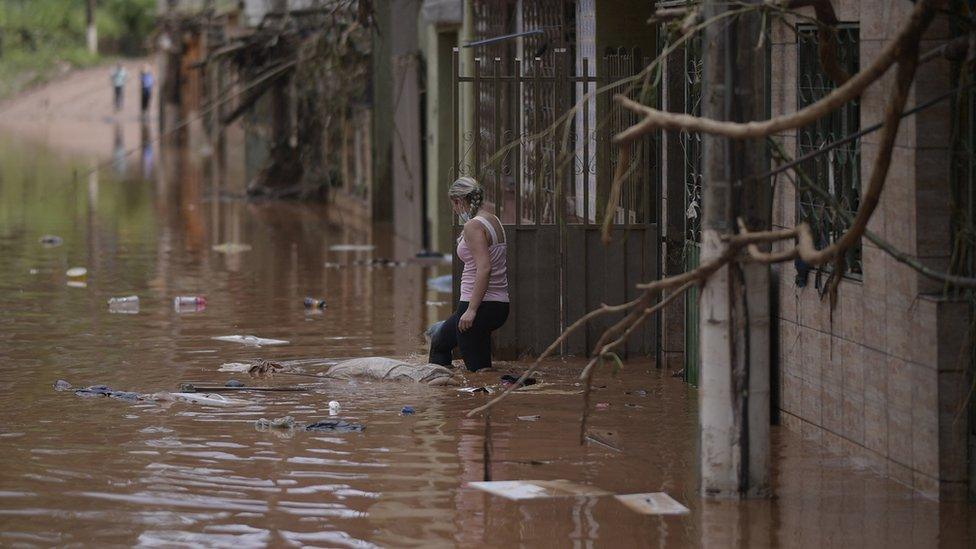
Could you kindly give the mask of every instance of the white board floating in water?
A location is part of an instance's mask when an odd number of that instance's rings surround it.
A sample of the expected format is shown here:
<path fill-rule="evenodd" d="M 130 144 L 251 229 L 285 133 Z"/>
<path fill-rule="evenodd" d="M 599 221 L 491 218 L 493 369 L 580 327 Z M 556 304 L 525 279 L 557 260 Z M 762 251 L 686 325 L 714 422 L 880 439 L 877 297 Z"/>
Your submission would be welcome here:
<path fill-rule="evenodd" d="M 288 344 L 290 341 L 283 340 L 263 338 L 251 335 L 231 335 L 227 336 L 220 336 L 214 337 L 211 339 L 222 341 L 240 343 L 249 346 L 260 346 L 281 345 Z"/>
<path fill-rule="evenodd" d="M 506 481 L 468 482 L 469 486 L 512 500 L 518 500 L 563 497 L 594 496 L 601 496 L 612 495 L 607 491 L 596 487 L 577 484 L 567 480 L 524 480 L 520 481 Z"/>
<path fill-rule="evenodd" d="M 336 252 L 344 252 L 367 251 L 371 251 L 375 249 L 375 245 L 349 244 L 339 244 L 330 246 L 329 250 Z"/>
<path fill-rule="evenodd" d="M 682 515 L 690 513 L 689 509 L 669 496 L 667 493 L 661 492 L 655 493 L 631 494 L 613 496 L 619 501 L 637 513 L 649 515 Z"/>

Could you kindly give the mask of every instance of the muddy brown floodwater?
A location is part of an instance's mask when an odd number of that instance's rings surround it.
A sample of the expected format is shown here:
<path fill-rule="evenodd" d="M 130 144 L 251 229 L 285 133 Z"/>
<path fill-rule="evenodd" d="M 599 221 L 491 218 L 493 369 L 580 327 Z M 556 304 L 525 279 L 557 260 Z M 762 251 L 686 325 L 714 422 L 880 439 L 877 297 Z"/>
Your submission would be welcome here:
<path fill-rule="evenodd" d="M 778 428 L 773 428 L 774 499 L 741 503 L 702 502 L 697 488 L 697 414 L 695 389 L 659 373 L 649 361 L 632 361 L 618 377 L 599 376 L 593 402 L 610 404 L 592 415 L 593 428 L 620 450 L 576 443 L 580 397 L 572 394 L 516 395 L 493 413 L 493 479 L 565 479 L 619 493 L 664 491 L 691 509 L 689 516 L 643 516 L 606 497 L 579 497 L 513 502 L 469 488 L 465 483 L 483 479 L 483 424 L 462 415 L 488 397 L 407 385 L 328 381 L 305 393 L 239 392 L 251 404 L 225 408 L 84 398 L 51 389 L 56 380 L 142 392 L 174 390 L 182 380 L 220 384 L 243 375 L 217 371 L 222 363 L 261 357 L 280 360 L 384 355 L 405 357 L 423 353 L 422 328 L 448 313 L 447 296 L 427 289 L 426 279 L 449 271 L 444 266 L 367 267 L 356 261 L 405 255 L 382 231 L 309 205 L 248 203 L 214 194 L 185 156 L 171 153 L 155 160 L 137 155 L 119 159 L 88 177 L 87 167 L 5 137 L 0 144 L 0 442 L 0 545 L 171 546 L 606 546 L 809 546 L 971 546 L 974 514 L 967 505 L 939 505 Z M 367 425 L 364 433 L 261 432 L 254 428 L 256 418 L 290 415 L 305 423 L 327 417 L 329 400 L 341 402 L 340 419 Z M 579 362 L 549 363 L 538 377 L 564 393 L 573 393 Z M 289 345 L 255 348 L 211 339 L 235 333 L 288 340 Z M 174 312 L 171 299 L 178 295 L 206 295 L 206 310 L 190 313 Z M 138 314 L 111 314 L 106 299 L 133 294 L 141 296 Z M 497 372 L 468 376 L 472 384 L 496 383 L 500 375 L 523 365 L 509 363 Z M 329 307 L 319 315 L 306 312 L 301 301 L 306 295 L 324 298 Z M 251 250 L 230 256 L 211 248 L 228 241 L 249 244 Z M 87 267 L 86 286 L 68 286 L 67 268 Z M 331 252 L 330 245 L 375 243 L 373 252 Z M 259 384 L 295 384 L 309 379 L 280 375 Z M 45 233 L 62 236 L 63 245 L 47 248 L 38 242 Z M 398 415 L 405 404 L 416 408 L 415 415 Z M 539 414 L 538 422 L 516 419 Z"/>

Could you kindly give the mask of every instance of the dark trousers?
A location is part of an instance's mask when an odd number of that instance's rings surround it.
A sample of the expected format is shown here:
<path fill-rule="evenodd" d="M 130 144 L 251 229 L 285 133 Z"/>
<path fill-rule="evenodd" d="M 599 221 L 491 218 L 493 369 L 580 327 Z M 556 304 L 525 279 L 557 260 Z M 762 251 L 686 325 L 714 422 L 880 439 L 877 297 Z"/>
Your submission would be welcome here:
<path fill-rule="evenodd" d="M 116 111 L 120 111 L 123 106 L 123 86 L 114 86 L 114 106 Z"/>
<path fill-rule="evenodd" d="M 468 307 L 468 302 L 460 301 L 456 312 L 442 324 L 439 331 L 432 336 L 429 358 L 430 363 L 451 366 L 453 348 L 459 347 L 466 367 L 469 371 L 476 371 L 485 368 L 491 367 L 491 346 L 490 333 L 505 324 L 509 313 L 509 303 L 488 301 L 482 302 L 477 312 L 472 326 L 465 332 L 458 332 L 458 321 Z"/>
<path fill-rule="evenodd" d="M 144 115 L 148 110 L 149 106 L 151 97 L 151 88 L 142 87 L 141 90 L 141 111 Z"/>

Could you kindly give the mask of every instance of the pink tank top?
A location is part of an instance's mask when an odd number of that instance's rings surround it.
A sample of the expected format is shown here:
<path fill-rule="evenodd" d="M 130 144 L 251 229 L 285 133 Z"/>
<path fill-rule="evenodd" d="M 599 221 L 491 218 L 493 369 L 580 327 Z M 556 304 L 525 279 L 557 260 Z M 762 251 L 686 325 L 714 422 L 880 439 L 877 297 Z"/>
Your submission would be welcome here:
<path fill-rule="evenodd" d="M 507 275 L 507 238 L 502 242 L 498 242 L 498 236 L 492 223 L 481 217 L 473 217 L 486 228 L 490 236 L 488 251 L 490 260 L 490 270 L 488 286 L 482 301 L 509 302 Z M 477 270 L 475 260 L 462 235 L 458 240 L 457 251 L 458 256 L 464 263 L 460 286 L 460 300 L 470 302 L 473 291 Z M 505 236 L 503 227 L 501 236 Z"/>

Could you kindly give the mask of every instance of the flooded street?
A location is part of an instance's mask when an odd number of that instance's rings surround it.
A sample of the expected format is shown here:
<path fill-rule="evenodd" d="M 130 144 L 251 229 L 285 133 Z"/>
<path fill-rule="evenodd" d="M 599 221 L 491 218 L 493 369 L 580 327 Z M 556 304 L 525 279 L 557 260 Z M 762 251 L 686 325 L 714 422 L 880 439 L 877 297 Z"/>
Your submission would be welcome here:
<path fill-rule="evenodd" d="M 238 392 L 249 404 L 237 407 L 84 398 L 51 389 L 58 378 L 79 386 L 102 384 L 139 393 L 175 390 L 182 381 L 221 385 L 233 378 L 257 385 L 294 385 L 315 380 L 283 374 L 266 381 L 217 370 L 221 364 L 259 358 L 294 360 L 373 356 L 420 357 L 424 352 L 423 328 L 448 314 L 450 295 L 428 290 L 427 279 L 450 272 L 449 265 L 368 266 L 369 259 L 400 259 L 385 230 L 331 214 L 322 206 L 247 202 L 215 192 L 196 167 L 176 153 L 125 156 L 87 176 L 88 166 L 8 137 L 0 137 L 0 380 L 0 545 L 7 546 L 459 546 L 740 546 L 744 547 L 963 546 L 971 543 L 976 516 L 971 506 L 938 504 L 777 427 L 773 427 L 773 499 L 739 504 L 701 501 L 697 479 L 697 396 L 694 388 L 660 373 L 649 360 L 630 362 L 618 377 L 599 374 L 592 402 L 609 404 L 592 413 L 591 425 L 609 445 L 578 445 L 578 362 L 552 362 L 538 376 L 549 392 L 516 394 L 492 414 L 493 480 L 563 479 L 621 494 L 664 491 L 692 510 L 688 516 L 638 515 L 611 497 L 573 497 L 514 502 L 466 486 L 483 478 L 483 420 L 462 417 L 488 396 L 406 384 L 333 381 L 314 382 L 309 392 Z M 337 418 L 367 426 L 362 434 L 256 430 L 254 420 L 290 415 L 302 423 L 329 418 L 328 401 L 342 404 Z M 289 341 L 287 345 L 254 348 L 212 338 L 246 334 Z M 497 384 L 502 373 L 521 371 L 523 364 L 504 364 L 495 372 L 467 375 L 470 385 Z M 112 314 L 108 298 L 138 294 L 138 314 Z M 174 296 L 205 296 L 206 308 L 197 312 L 175 312 Z M 329 303 L 321 314 L 308 313 L 301 302 L 308 295 Z M 66 270 L 86 267 L 85 285 L 69 286 Z M 212 248 L 225 243 L 248 244 L 251 250 L 229 255 Z M 373 244 L 373 252 L 329 251 L 339 244 Z M 63 237 L 63 245 L 45 248 L 38 240 L 48 234 Z M 407 404 L 417 409 L 415 415 L 399 415 Z M 517 416 L 541 415 L 538 421 L 517 420 Z"/>

